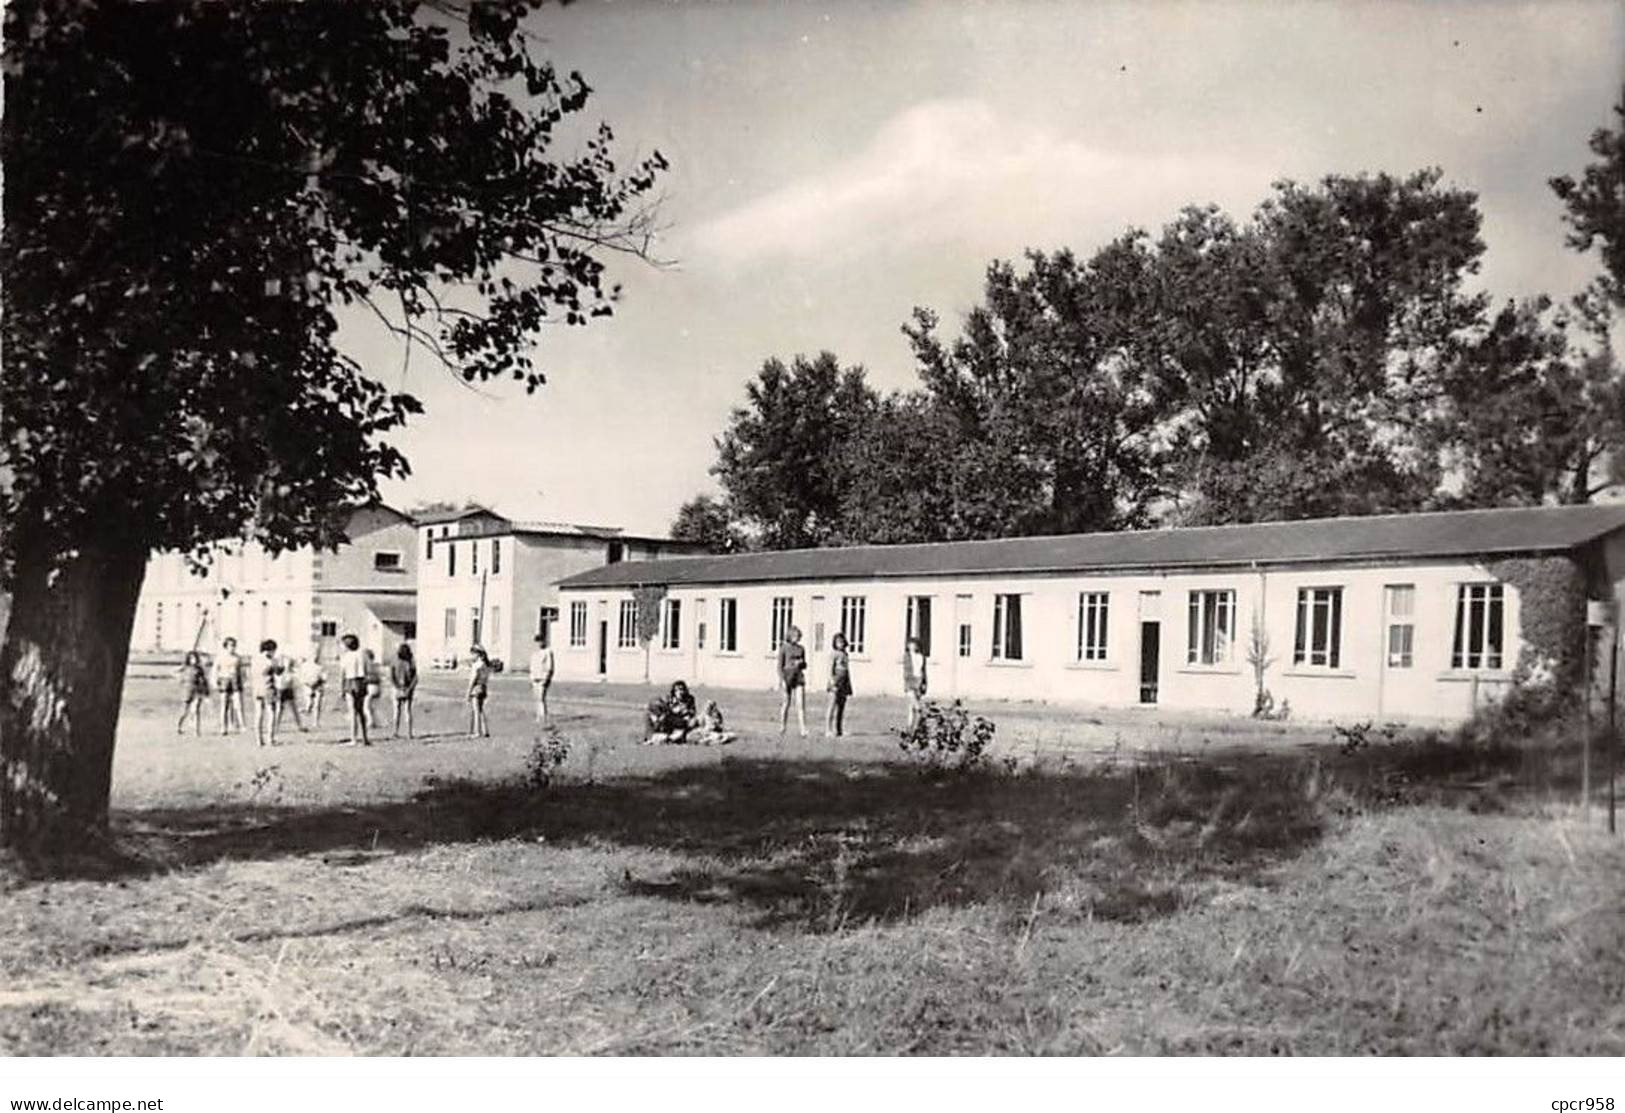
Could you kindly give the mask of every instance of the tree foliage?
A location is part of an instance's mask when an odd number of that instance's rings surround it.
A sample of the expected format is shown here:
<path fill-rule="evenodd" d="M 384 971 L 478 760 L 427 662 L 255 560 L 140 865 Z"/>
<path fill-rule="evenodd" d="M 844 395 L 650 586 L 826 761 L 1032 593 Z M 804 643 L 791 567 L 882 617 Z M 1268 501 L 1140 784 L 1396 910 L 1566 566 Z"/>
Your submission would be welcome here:
<path fill-rule="evenodd" d="M 797 355 L 788 366 L 776 358 L 768 359 L 746 387 L 746 404 L 734 410 L 728 427 L 717 440 L 718 458 L 712 470 L 723 485 L 731 513 L 747 535 L 764 548 L 780 549 L 826 545 L 840 537 L 840 517 L 851 475 L 846 450 L 868 434 L 881 401 L 860 367 L 841 367 L 835 355 L 826 351 L 811 359 Z"/>
<path fill-rule="evenodd" d="M 668 531 L 673 540 L 696 543 L 710 553 L 725 554 L 743 551 L 749 548 L 749 542 L 737 525 L 726 502 L 709 495 L 699 495 L 691 499 L 680 507 Z"/>
<path fill-rule="evenodd" d="M 1602 271 L 1595 283 L 1595 290 L 1616 307 L 1625 308 L 1625 87 L 1621 89 L 1620 99 L 1612 111 L 1619 121 L 1614 130 L 1599 127 L 1590 137 L 1589 148 L 1595 157 L 1578 179 L 1566 174 L 1552 178 L 1549 183 L 1566 208 L 1565 221 L 1569 225 L 1568 244 L 1578 251 L 1587 252 L 1596 247 L 1600 254 Z"/>
<path fill-rule="evenodd" d="M 4 775 L 0 775 L 0 838 L 9 843 L 76 840 L 104 820 L 112 726 L 141 570 L 150 549 L 201 551 L 226 536 L 253 537 L 271 550 L 340 541 L 344 506 L 376 500 L 379 479 L 404 475 L 408 464 L 384 439 L 421 408 L 411 396 L 388 389 L 335 343 L 340 312 L 366 310 L 467 379 L 514 378 L 533 391 L 544 379 L 529 347 L 538 330 L 610 313 L 615 296 L 602 255 L 644 251 L 649 224 L 645 201 L 664 163 L 657 153 L 624 169 L 616 164 L 608 128 L 568 139 L 590 93 L 583 79 L 533 55 L 526 0 L 482 0 L 462 7 L 409 0 L 347 0 L 320 4 L 19 0 L 5 8 L 4 235 L 0 250 L 6 293 L 0 324 L 7 370 L 0 388 L 0 554 L 13 607 L 0 664 Z"/>
<path fill-rule="evenodd" d="M 933 310 L 919 307 L 907 325 L 921 387 L 889 396 L 838 396 L 834 357 L 824 355 L 817 376 L 799 356 L 791 372 L 771 361 L 719 444 L 724 501 L 703 506 L 711 536 L 743 526 L 769 547 L 949 540 L 1128 528 L 1152 523 L 1207 524 L 1458 507 L 1588 501 L 1616 479 L 1625 439 L 1625 384 L 1608 343 L 1610 276 L 1563 312 L 1541 297 L 1495 309 L 1473 282 L 1484 250 L 1476 196 L 1427 169 L 1408 175 L 1333 175 L 1311 186 L 1284 180 L 1245 222 L 1211 205 L 1186 207 L 1156 235 L 1130 230 L 1083 259 L 1068 250 L 1028 252 L 1020 265 L 999 261 L 987 268 L 981 298 L 950 336 Z M 1619 138 L 1599 131 L 1591 146 L 1604 159 L 1577 181 L 1553 179 L 1570 208 L 1571 245 L 1584 250 L 1601 241 L 1605 266 L 1620 235 Z"/>

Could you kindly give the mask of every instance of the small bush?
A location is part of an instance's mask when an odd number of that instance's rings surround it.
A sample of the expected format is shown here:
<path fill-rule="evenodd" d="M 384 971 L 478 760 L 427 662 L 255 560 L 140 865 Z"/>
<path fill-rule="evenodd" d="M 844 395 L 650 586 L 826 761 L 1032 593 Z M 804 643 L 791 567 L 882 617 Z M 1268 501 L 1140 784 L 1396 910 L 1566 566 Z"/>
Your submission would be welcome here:
<path fill-rule="evenodd" d="M 996 724 L 984 717 L 971 715 L 957 699 L 950 706 L 929 700 L 924 703 L 913 729 L 899 731 L 901 750 L 928 768 L 965 772 L 983 765 L 996 731 Z"/>
<path fill-rule="evenodd" d="M 569 743 L 555 726 L 549 725 L 535 738 L 526 760 L 526 784 L 532 791 L 542 791 L 550 786 L 559 767 L 563 765 L 569 755 Z"/>

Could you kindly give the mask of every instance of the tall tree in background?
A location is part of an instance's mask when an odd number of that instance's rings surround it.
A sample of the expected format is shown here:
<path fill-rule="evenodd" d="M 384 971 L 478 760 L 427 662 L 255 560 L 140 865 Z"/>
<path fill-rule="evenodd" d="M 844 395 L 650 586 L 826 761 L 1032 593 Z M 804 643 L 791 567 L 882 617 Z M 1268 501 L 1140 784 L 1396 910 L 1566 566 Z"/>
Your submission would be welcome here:
<path fill-rule="evenodd" d="M 1616 130 L 1600 127 L 1591 135 L 1588 146 L 1597 159 L 1586 167 L 1579 179 L 1566 175 L 1551 178 L 1550 185 L 1566 207 L 1565 221 L 1569 225 L 1568 244 L 1580 253 L 1597 248 L 1603 268 L 1593 285 L 1594 292 L 1617 309 L 1625 308 L 1625 88 L 1621 89 L 1620 102 L 1612 109 L 1619 120 Z"/>
<path fill-rule="evenodd" d="M 748 540 L 734 522 L 734 518 L 726 501 L 709 495 L 699 495 L 691 499 L 680 507 L 668 531 L 671 539 L 700 544 L 710 553 L 729 554 L 749 549 Z"/>
<path fill-rule="evenodd" d="M 376 499 L 378 477 L 403 475 L 407 462 L 381 439 L 420 408 L 413 398 L 387 390 L 334 346 L 337 306 L 369 306 L 398 333 L 439 354 L 466 378 L 515 377 L 532 390 L 543 380 L 526 349 L 539 328 L 610 313 L 615 291 L 604 283 L 603 251 L 641 252 L 649 224 L 640 204 L 663 165 L 658 155 L 621 171 L 603 127 L 573 157 L 558 158 L 555 133 L 587 104 L 588 85 L 531 55 L 521 0 L 445 6 L 401 0 L 307 4 L 128 3 L 18 0 L 5 8 L 3 316 L 6 373 L 0 391 L 0 560 L 12 607 L 0 654 L 0 843 L 33 851 L 80 847 L 105 827 L 115 725 L 135 604 L 150 549 L 196 552 L 229 535 L 254 538 L 272 550 L 341 540 L 337 507 Z"/>
<path fill-rule="evenodd" d="M 723 486 L 731 513 L 755 545 L 772 550 L 826 545 L 838 539 L 845 490 L 851 478 L 845 448 L 865 437 L 881 403 L 860 367 L 842 368 L 834 354 L 827 351 L 810 360 L 798 354 L 788 367 L 778 359 L 768 359 L 746 389 L 747 404 L 734 410 L 728 427 L 717 440 L 718 460 L 712 470 Z"/>
<path fill-rule="evenodd" d="M 942 510 L 965 527 L 951 531 L 956 536 L 980 537 L 1119 529 L 1145 524 L 1159 484 L 1153 433 L 1159 416 L 1136 364 L 1126 358 L 1149 263 L 1136 237 L 1110 244 L 1085 263 L 1068 251 L 1028 253 L 1025 271 L 996 262 L 986 272 L 982 304 L 970 310 L 959 338 L 947 343 L 937 336 L 938 318 L 921 308 L 905 331 L 913 345 L 925 391 L 948 443 L 959 449 L 913 480 L 908 489 L 945 482 L 954 495 Z M 966 514 L 960 506 L 976 507 L 982 512 Z"/>
<path fill-rule="evenodd" d="M 1442 377 L 1482 324 L 1486 298 L 1466 291 L 1483 251 L 1475 194 L 1442 186 L 1437 170 L 1405 176 L 1332 176 L 1312 188 L 1285 181 L 1240 230 L 1210 211 L 1193 211 L 1166 230 L 1157 250 L 1162 283 L 1154 318 L 1166 333 L 1149 346 L 1174 421 L 1182 424 L 1181 521 L 1225 522 L 1418 509 L 1428 502 L 1441 478 L 1430 430 Z"/>

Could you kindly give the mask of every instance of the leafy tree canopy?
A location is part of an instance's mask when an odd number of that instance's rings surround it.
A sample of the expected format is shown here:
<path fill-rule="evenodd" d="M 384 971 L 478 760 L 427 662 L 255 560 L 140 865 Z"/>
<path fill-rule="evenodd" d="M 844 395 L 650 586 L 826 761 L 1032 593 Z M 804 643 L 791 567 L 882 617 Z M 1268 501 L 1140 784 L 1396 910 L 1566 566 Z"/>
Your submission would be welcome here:
<path fill-rule="evenodd" d="M 420 408 L 412 397 L 387 390 L 334 346 L 337 308 L 363 305 L 474 380 L 509 375 L 533 390 L 544 379 L 528 348 L 538 328 L 609 313 L 613 297 L 598 249 L 641 250 L 646 225 L 640 203 L 664 163 L 657 154 L 624 172 L 615 165 L 608 128 L 588 136 L 580 153 L 559 157 L 560 130 L 588 101 L 586 81 L 534 57 L 520 23 L 532 5 L 514 0 L 473 3 L 464 15 L 414 0 L 304 4 L 128 3 L 21 0 L 6 7 L 5 240 L 3 515 L 48 560 L 78 550 L 87 534 L 134 549 L 198 547 L 225 535 L 247 531 L 273 547 L 333 539 L 337 525 L 321 508 L 375 498 L 378 478 L 404 474 L 407 462 L 381 439 Z"/>

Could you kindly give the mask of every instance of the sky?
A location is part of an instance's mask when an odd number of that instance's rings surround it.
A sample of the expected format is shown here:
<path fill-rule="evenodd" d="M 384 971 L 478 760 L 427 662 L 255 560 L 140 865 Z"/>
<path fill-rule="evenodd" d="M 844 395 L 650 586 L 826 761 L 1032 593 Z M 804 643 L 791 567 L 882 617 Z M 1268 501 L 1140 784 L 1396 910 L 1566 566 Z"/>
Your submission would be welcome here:
<path fill-rule="evenodd" d="M 579 69 L 595 91 L 584 115 L 614 127 L 624 165 L 656 148 L 672 163 L 661 183 L 659 266 L 619 257 L 609 264 L 624 293 L 613 317 L 541 334 L 536 357 L 550 381 L 532 396 L 514 384 L 468 389 L 419 351 L 408 361 L 399 343 L 361 320 L 346 321 L 344 341 L 381 380 L 419 395 L 427 411 L 396 437 L 415 473 L 383 491 L 395 505 L 469 497 L 514 515 L 663 532 L 684 500 L 714 491 L 715 439 L 765 359 L 829 350 L 888 390 L 917 383 L 902 325 L 916 305 L 936 309 L 949 336 L 978 297 L 987 263 L 1065 246 L 1085 255 L 1131 226 L 1157 230 L 1185 204 L 1213 202 L 1244 218 L 1278 179 L 1440 167 L 1447 183 L 1478 192 L 1488 248 L 1479 280 L 1497 299 L 1576 292 L 1597 266 L 1563 246 L 1562 210 L 1545 180 L 1584 167 L 1590 131 L 1607 123 L 1625 77 L 1625 6 L 1617 3 L 1059 3 L 1052 0 L 726 3 L 582 0 L 538 12 L 534 29 L 561 70 Z"/>

